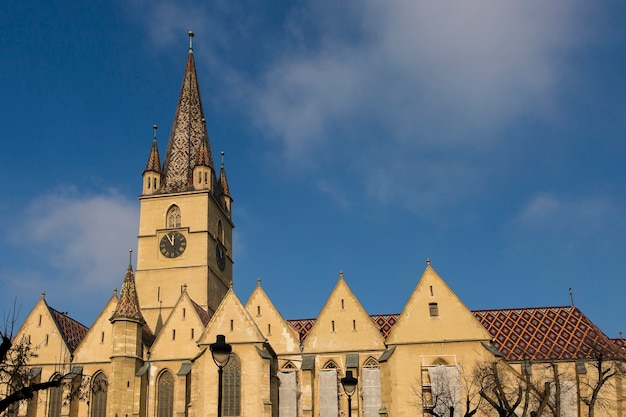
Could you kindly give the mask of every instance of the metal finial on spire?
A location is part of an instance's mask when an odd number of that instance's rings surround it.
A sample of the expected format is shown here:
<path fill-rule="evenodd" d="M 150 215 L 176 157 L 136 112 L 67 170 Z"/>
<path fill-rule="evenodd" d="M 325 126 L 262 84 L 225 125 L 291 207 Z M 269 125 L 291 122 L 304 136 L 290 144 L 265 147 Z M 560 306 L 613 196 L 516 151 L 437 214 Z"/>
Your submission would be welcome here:
<path fill-rule="evenodd" d="M 131 249 L 133 248 L 129 249 L 129 266 L 132 266 L 132 255 L 133 249 Z"/>
<path fill-rule="evenodd" d="M 192 41 L 194 36 L 194 32 L 193 31 L 189 31 L 188 33 L 189 39 L 189 52 L 192 53 L 193 51 L 193 43 Z"/>
<path fill-rule="evenodd" d="M 572 287 L 569 287 L 569 293 L 571 302 L 571 306 L 574 306 L 573 294 Z"/>
<path fill-rule="evenodd" d="M 261 279 L 259 276 L 257 279 L 257 285 L 260 286 L 261 284 Z"/>
<path fill-rule="evenodd" d="M 429 258 L 426 258 L 426 262 L 428 266 L 429 266 L 431 262 Z"/>
<path fill-rule="evenodd" d="M 157 132 L 158 126 L 159 125 L 155 124 L 153 126 L 154 135 L 153 133 L 153 139 L 155 143 L 157 139 Z"/>
<path fill-rule="evenodd" d="M 224 160 L 225 152 L 223 151 L 221 151 L 221 166 L 224 167 Z"/>
<path fill-rule="evenodd" d="M 116 288 L 115 287 L 113 293 L 117 298 L 117 295 L 118 289 Z"/>
<path fill-rule="evenodd" d="M 42 292 L 41 295 L 41 299 L 45 299 L 45 297 L 46 293 L 44 292 Z"/>
<path fill-rule="evenodd" d="M 343 279 L 343 272 L 344 271 L 340 270 L 339 275 L 340 275 L 340 279 Z"/>

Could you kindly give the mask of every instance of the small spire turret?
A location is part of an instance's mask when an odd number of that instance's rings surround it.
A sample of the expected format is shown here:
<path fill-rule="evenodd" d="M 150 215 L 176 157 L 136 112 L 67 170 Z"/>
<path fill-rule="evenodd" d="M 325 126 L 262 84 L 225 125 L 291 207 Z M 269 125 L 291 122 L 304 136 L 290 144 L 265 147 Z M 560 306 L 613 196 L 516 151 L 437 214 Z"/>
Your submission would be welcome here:
<path fill-rule="evenodd" d="M 114 313 L 110 319 L 111 323 L 118 320 L 130 320 L 145 324 L 145 320 L 140 310 L 138 297 L 137 294 L 133 269 L 132 270 L 132 265 L 129 265 L 121 288 L 119 300 Z"/>
<path fill-rule="evenodd" d="M 157 131 L 158 127 L 156 124 L 152 126 L 154 131 L 153 137 L 153 141 L 146 167 L 143 174 L 144 181 L 143 188 L 143 194 L 154 194 L 159 190 L 161 183 L 161 165 L 157 142 Z"/>
<path fill-rule="evenodd" d="M 222 160 L 221 167 L 218 182 L 218 191 L 223 200 L 224 207 L 229 217 L 231 216 L 232 204 L 233 200 L 230 193 L 228 183 L 224 166 L 224 158 L 225 152 L 223 151 L 221 152 Z"/>

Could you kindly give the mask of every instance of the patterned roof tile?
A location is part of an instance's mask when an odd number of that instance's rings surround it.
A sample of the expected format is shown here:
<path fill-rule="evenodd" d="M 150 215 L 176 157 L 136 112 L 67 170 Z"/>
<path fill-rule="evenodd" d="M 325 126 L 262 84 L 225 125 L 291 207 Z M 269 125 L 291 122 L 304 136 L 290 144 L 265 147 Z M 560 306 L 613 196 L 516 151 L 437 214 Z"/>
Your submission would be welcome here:
<path fill-rule="evenodd" d="M 53 308 L 48 306 L 48 308 L 57 325 L 64 340 L 69 347 L 71 351 L 74 351 L 86 334 L 89 329 L 87 327 L 63 313 L 58 311 Z"/>
<path fill-rule="evenodd" d="M 121 288 L 120 297 L 115 310 L 110 320 L 113 321 L 123 319 L 127 319 L 134 320 L 140 323 L 144 324 L 146 323 L 140 310 L 133 271 L 131 265 L 129 265 Z"/>
<path fill-rule="evenodd" d="M 599 352 L 611 358 L 626 359 L 626 341 L 622 339 L 610 339 L 579 310 L 574 306 L 559 307 L 483 310 L 472 311 L 474 315 L 493 338 L 493 346 L 504 355 L 505 359 L 511 361 L 534 360 L 557 360 L 592 359 Z M 370 315 L 386 339 L 399 318 L 399 314 Z M 286 321 L 305 338 L 315 322 L 315 318 Z"/>

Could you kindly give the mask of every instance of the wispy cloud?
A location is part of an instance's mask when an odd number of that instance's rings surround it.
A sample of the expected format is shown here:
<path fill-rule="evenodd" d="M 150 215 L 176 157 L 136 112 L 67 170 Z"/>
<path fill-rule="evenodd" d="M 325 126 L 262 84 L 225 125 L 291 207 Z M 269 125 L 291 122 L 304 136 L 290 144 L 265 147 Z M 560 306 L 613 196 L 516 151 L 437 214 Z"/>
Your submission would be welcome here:
<path fill-rule="evenodd" d="M 604 197 L 588 197 L 564 198 L 550 193 L 541 193 L 533 196 L 524 204 L 513 220 L 513 225 L 516 231 L 515 238 L 525 242 L 532 241 L 536 243 L 543 242 L 549 242 L 552 248 L 560 247 L 568 249 L 583 248 L 590 249 L 589 242 L 593 240 L 595 248 L 601 247 L 604 241 L 611 245 L 617 235 L 622 234 L 626 225 L 622 218 L 623 208 L 621 203 Z"/>
<path fill-rule="evenodd" d="M 129 200 L 112 191 L 101 194 L 85 194 L 73 189 L 67 189 L 32 201 L 23 214 L 23 222 L 25 230 L 15 242 L 37 254 L 37 260 L 30 265 L 23 266 L 25 275 L 39 276 L 36 282 L 49 292 L 59 291 L 72 294 L 119 287 L 128 261 L 128 250 L 136 247 L 137 222 L 138 216 L 137 203 Z M 50 277 L 63 277 L 53 282 Z M 52 273 L 46 274 L 47 269 Z"/>
<path fill-rule="evenodd" d="M 564 1 L 446 1 L 334 2 L 330 0 L 294 5 L 280 16 L 264 20 L 275 24 L 257 32 L 253 15 L 272 13 L 253 3 L 238 7 L 217 1 L 209 9 L 198 3 L 182 7 L 171 1 L 159 0 L 155 5 L 137 0 L 132 3 L 148 17 L 142 18 L 155 44 L 170 44 L 173 34 L 187 29 L 184 25 L 197 24 L 203 29 L 202 41 L 211 45 L 207 54 L 214 88 L 225 102 L 231 99 L 264 134 L 260 137 L 273 152 L 277 143 L 283 155 L 282 170 L 320 170 L 341 160 L 344 172 L 356 178 L 367 198 L 384 202 L 397 195 L 413 212 L 432 212 L 478 192 L 495 175 L 488 160 L 510 140 L 506 132 L 529 120 L 551 120 L 560 97 L 560 82 L 566 69 L 569 55 L 581 45 L 583 4 Z M 252 67 L 243 67 L 240 62 L 252 63 Z"/>

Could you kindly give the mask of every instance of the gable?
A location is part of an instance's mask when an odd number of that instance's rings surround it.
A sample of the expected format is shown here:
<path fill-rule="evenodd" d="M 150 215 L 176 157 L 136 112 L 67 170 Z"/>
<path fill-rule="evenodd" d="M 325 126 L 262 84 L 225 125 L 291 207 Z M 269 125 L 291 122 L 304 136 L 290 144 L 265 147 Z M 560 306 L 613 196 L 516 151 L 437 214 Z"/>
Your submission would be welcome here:
<path fill-rule="evenodd" d="M 428 264 L 415 289 L 409 299 L 392 330 L 387 340 L 387 344 L 418 343 L 471 340 L 490 341 L 490 336 L 486 330 L 479 322 L 472 313 L 429 264 Z"/>
<path fill-rule="evenodd" d="M 381 350 L 385 349 L 383 337 L 379 330 L 346 283 L 341 274 L 339 279 L 304 341 L 304 350 L 308 353 L 371 350 Z"/>
<path fill-rule="evenodd" d="M 259 279 L 257 286 L 249 298 L 245 306 L 246 309 L 276 353 L 291 353 L 299 351 L 299 336 L 293 328 L 284 319 L 261 287 Z"/>
<path fill-rule="evenodd" d="M 230 288 L 216 311 L 213 315 L 205 331 L 198 342 L 199 345 L 207 345 L 215 343 L 217 334 L 223 334 L 226 338 L 226 342 L 230 344 L 237 343 L 264 343 L 265 337 L 251 316 L 231 288 Z"/>
<path fill-rule="evenodd" d="M 18 342 L 25 336 L 36 350 L 37 356 L 31 360 L 32 364 L 47 363 L 69 363 L 72 352 L 84 337 L 88 328 L 64 314 L 48 306 L 42 293 L 42 298 L 38 301 L 13 339 Z"/>
<path fill-rule="evenodd" d="M 179 358 L 189 358 L 195 356 L 198 351 L 197 341 L 203 333 L 205 326 L 203 322 L 203 318 L 206 314 L 199 313 L 197 304 L 193 302 L 186 291 L 183 291 L 174 307 L 171 311 L 155 340 L 150 350 L 152 360 L 170 359 Z"/>
<path fill-rule="evenodd" d="M 109 300 L 101 312 L 98 316 L 80 344 L 74 353 L 74 362 L 86 362 L 90 361 L 103 362 L 107 362 L 110 360 L 112 345 L 112 325 L 109 319 L 114 313 L 118 301 L 117 296 L 113 295 Z"/>

